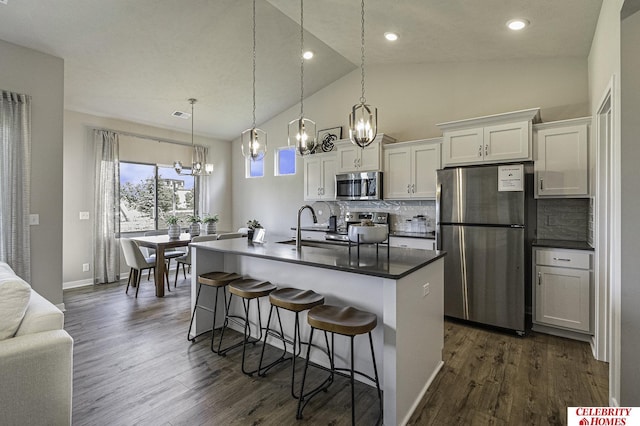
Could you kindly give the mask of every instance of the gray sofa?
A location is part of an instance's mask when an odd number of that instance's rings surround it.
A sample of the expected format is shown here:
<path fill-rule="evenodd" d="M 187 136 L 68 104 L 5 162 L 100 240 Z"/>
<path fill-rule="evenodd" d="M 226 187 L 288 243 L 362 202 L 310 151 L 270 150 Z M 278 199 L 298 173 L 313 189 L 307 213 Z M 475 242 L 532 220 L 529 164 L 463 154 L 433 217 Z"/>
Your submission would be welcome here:
<path fill-rule="evenodd" d="M 6 263 L 0 262 L 0 323 L 0 364 L 0 425 L 71 425 L 72 405 L 73 339 L 64 329 L 64 315 L 58 308 L 28 286 L 24 281 L 17 277 Z M 17 330 L 12 334 L 11 323 L 17 324 Z M 15 306 L 26 302 L 26 309 Z M 22 319 L 19 312 L 24 312 Z"/>

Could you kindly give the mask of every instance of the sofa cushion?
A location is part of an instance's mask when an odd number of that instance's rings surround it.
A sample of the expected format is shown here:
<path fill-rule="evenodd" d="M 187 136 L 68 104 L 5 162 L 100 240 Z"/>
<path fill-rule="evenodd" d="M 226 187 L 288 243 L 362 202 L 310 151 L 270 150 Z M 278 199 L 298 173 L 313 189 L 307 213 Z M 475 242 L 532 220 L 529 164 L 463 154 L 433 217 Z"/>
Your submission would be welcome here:
<path fill-rule="evenodd" d="M 62 311 L 42 296 L 33 290 L 31 290 L 31 296 L 29 304 L 23 319 L 16 333 L 16 337 L 28 334 L 54 330 L 61 330 L 64 326 L 64 315 Z"/>
<path fill-rule="evenodd" d="M 14 272 L 4 263 L 0 269 L 0 341 L 14 336 L 22 321 L 30 301 L 31 293 L 31 288 L 29 284 L 13 273 Z"/>

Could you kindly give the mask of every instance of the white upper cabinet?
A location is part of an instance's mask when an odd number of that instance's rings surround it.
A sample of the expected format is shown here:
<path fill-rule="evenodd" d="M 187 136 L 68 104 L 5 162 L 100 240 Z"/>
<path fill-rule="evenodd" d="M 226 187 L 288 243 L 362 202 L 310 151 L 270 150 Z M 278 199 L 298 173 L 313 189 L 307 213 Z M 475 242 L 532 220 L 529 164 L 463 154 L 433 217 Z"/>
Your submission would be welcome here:
<path fill-rule="evenodd" d="M 335 200 L 335 185 L 336 163 L 336 156 L 334 152 L 318 154 L 308 155 L 304 157 L 304 200 L 308 201 L 317 200 Z"/>
<path fill-rule="evenodd" d="M 493 163 L 532 160 L 532 123 L 539 120 L 539 108 L 527 110 L 438 124 L 439 128 L 443 130 L 442 154 L 442 166 L 449 166 L 471 164 Z"/>
<path fill-rule="evenodd" d="M 441 138 L 398 143 L 384 147 L 384 182 L 383 193 L 385 199 L 435 199 L 436 185 L 436 172 L 440 167 L 440 152 Z"/>
<path fill-rule="evenodd" d="M 395 139 L 383 134 L 379 133 L 371 144 L 364 149 L 355 145 L 349 140 L 336 141 L 337 153 L 337 173 L 359 172 L 372 171 L 381 171 L 383 166 L 382 161 L 382 145 L 389 143 L 394 143 Z"/>
<path fill-rule="evenodd" d="M 588 179 L 588 137 L 591 118 L 578 119 L 534 125 L 534 146 L 536 150 L 536 156 L 534 165 L 536 184 L 536 198 L 553 197 L 585 197 L 589 196 Z"/>

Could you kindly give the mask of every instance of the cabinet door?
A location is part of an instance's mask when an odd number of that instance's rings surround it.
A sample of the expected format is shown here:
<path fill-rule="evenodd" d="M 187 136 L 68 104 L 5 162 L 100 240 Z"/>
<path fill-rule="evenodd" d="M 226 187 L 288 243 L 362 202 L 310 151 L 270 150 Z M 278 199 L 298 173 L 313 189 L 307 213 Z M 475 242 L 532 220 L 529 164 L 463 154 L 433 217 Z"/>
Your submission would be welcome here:
<path fill-rule="evenodd" d="M 536 299 L 535 320 L 539 323 L 563 327 L 586 332 L 590 332 L 590 272 L 586 270 L 541 266 L 536 266 Z"/>
<path fill-rule="evenodd" d="M 322 177 L 322 166 L 320 158 L 314 158 L 314 156 L 307 156 L 304 160 L 304 200 L 316 200 L 320 198 L 320 189 L 323 183 L 321 179 Z"/>
<path fill-rule="evenodd" d="M 411 197 L 410 185 L 411 181 L 410 159 L 411 155 L 411 147 L 405 147 L 401 148 L 385 149 L 384 172 L 383 178 L 384 182 L 383 193 L 384 199 L 406 199 Z"/>
<path fill-rule="evenodd" d="M 588 141 L 587 124 L 560 128 L 539 130 L 536 135 L 537 158 L 534 166 L 536 175 L 536 195 L 541 197 L 548 196 L 588 196 L 588 190 Z"/>
<path fill-rule="evenodd" d="M 321 162 L 322 164 L 321 168 L 322 176 L 322 184 L 320 192 L 321 194 L 321 199 L 330 200 L 335 200 L 335 182 L 336 166 L 336 162 L 335 158 L 324 158 Z"/>
<path fill-rule="evenodd" d="M 440 144 L 429 144 L 431 145 L 419 146 L 412 148 L 411 165 L 412 175 L 413 177 L 411 191 L 412 198 L 431 199 L 435 199 L 436 195 L 436 179 L 437 175 L 436 171 L 440 168 Z"/>
<path fill-rule="evenodd" d="M 337 169 L 338 173 L 350 172 L 358 170 L 357 166 L 359 158 L 359 151 L 361 148 L 356 146 L 352 144 L 343 144 L 337 147 L 337 156 L 338 160 Z"/>
<path fill-rule="evenodd" d="M 357 162 L 358 167 L 357 169 L 361 171 L 377 171 L 382 170 L 381 163 L 381 147 L 380 143 L 375 142 L 363 149 L 361 147 L 359 150 L 359 159 Z"/>
<path fill-rule="evenodd" d="M 411 248 L 427 250 L 435 250 L 435 240 L 420 238 L 399 237 L 393 236 L 389 236 L 389 245 L 392 247 Z"/>
<path fill-rule="evenodd" d="M 483 160 L 483 128 L 470 129 L 458 130 L 445 132 L 443 136 L 443 161 L 444 166 L 451 165 L 477 163 Z"/>
<path fill-rule="evenodd" d="M 529 147 L 530 143 L 530 122 L 526 121 L 524 122 L 518 122 L 484 127 L 484 143 L 483 150 L 485 162 L 493 162 L 531 159 Z"/>

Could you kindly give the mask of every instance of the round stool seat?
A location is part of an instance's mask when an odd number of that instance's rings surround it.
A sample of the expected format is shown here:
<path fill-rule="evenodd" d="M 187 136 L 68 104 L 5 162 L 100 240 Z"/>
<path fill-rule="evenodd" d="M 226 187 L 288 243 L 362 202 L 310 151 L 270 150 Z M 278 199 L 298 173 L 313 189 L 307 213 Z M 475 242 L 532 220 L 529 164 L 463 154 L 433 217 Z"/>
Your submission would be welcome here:
<path fill-rule="evenodd" d="M 269 298 L 271 304 L 275 306 L 295 312 L 299 312 L 310 309 L 316 306 L 324 304 L 324 296 L 321 295 L 311 290 L 303 290 L 292 288 L 281 288 L 270 293 Z"/>
<path fill-rule="evenodd" d="M 214 287 L 223 287 L 234 281 L 242 278 L 242 276 L 235 273 L 222 272 L 218 271 L 206 273 L 198 276 L 198 283 Z"/>
<path fill-rule="evenodd" d="M 349 336 L 353 336 L 368 333 L 376 327 L 377 323 L 377 315 L 351 307 L 343 307 L 328 305 L 320 305 L 311 309 L 308 314 L 308 321 L 309 325 L 317 329 Z"/>
<path fill-rule="evenodd" d="M 247 299 L 253 299 L 269 295 L 272 291 L 276 290 L 277 287 L 268 281 L 263 281 L 255 279 L 246 278 L 244 279 L 240 279 L 233 282 L 229 285 L 229 292 L 237 296 Z"/>

